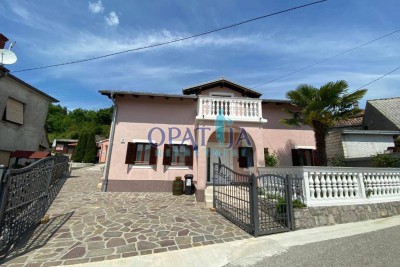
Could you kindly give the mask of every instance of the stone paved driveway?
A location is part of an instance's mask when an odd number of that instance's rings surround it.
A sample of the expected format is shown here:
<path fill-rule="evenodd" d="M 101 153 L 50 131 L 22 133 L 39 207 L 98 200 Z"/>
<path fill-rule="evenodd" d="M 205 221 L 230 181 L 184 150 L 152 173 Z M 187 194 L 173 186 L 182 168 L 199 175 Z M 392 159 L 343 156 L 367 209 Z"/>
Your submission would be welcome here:
<path fill-rule="evenodd" d="M 195 202 L 194 196 L 175 196 L 165 193 L 101 193 L 96 187 L 100 180 L 101 172 L 82 169 L 73 171 L 72 177 L 68 179 L 49 211 L 50 217 L 50 222 L 39 226 L 36 230 L 15 248 L 5 260 L 3 264 L 10 266 L 47 266 L 64 265 L 106 260 L 168 251 L 250 238 L 248 234 L 229 222 L 220 215 Z"/>

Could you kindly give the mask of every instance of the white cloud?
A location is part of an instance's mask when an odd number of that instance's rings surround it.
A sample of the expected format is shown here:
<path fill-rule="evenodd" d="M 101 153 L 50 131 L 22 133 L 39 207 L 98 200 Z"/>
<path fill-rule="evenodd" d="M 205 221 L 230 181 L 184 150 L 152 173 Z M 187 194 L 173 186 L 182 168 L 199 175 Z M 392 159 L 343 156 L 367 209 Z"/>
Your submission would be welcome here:
<path fill-rule="evenodd" d="M 119 19 L 117 15 L 113 10 L 112 12 L 110 12 L 108 16 L 105 16 L 105 20 L 108 25 L 111 26 L 115 26 L 119 24 Z"/>
<path fill-rule="evenodd" d="M 89 1 L 89 5 L 88 7 L 90 12 L 95 13 L 93 14 L 99 13 L 103 13 L 104 9 L 104 7 L 101 0 L 97 1 L 99 2 L 93 2 L 93 3 Z"/>

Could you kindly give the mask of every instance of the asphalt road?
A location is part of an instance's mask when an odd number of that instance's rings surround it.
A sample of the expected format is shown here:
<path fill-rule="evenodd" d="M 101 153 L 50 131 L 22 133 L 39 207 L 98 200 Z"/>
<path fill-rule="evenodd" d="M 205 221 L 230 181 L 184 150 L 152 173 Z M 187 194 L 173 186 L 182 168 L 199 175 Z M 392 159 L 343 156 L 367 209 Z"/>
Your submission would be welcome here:
<path fill-rule="evenodd" d="M 264 258 L 256 264 L 251 266 L 258 267 L 272 266 L 277 267 L 282 266 L 286 267 L 297 266 L 315 267 L 328 266 L 383 266 L 387 267 L 396 266 L 400 266 L 400 226 L 390 228 L 353 236 L 329 240 L 325 241 L 290 247 L 286 252 L 273 256 Z"/>

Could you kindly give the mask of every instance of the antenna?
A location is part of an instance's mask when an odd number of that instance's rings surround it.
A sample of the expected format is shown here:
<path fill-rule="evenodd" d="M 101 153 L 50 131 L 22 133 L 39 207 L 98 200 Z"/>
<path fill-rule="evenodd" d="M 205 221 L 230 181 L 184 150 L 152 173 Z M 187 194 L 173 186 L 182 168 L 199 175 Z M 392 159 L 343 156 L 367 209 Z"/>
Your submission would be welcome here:
<path fill-rule="evenodd" d="M 5 49 L 0 49 L 0 65 L 7 64 L 13 64 L 17 61 L 17 57 L 13 51 Z"/>
<path fill-rule="evenodd" d="M 11 43 L 8 50 L 11 50 L 16 43 L 16 41 L 12 42 Z"/>

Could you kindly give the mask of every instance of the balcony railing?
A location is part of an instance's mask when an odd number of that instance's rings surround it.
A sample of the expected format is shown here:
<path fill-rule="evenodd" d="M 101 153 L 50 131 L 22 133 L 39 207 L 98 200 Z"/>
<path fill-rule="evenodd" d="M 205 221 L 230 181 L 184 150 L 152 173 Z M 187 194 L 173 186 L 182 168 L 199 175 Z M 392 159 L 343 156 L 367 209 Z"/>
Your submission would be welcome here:
<path fill-rule="evenodd" d="M 262 118 L 262 105 L 261 107 L 262 100 L 260 99 L 237 98 L 231 97 L 217 97 L 199 96 L 198 107 L 198 114 L 196 119 L 215 120 L 218 115 L 223 115 L 227 119 L 234 121 L 245 121 L 262 122 L 266 122 L 266 120 Z"/>

